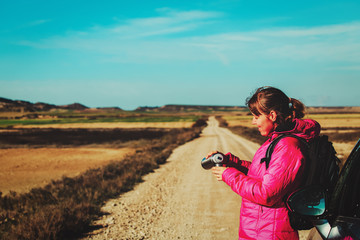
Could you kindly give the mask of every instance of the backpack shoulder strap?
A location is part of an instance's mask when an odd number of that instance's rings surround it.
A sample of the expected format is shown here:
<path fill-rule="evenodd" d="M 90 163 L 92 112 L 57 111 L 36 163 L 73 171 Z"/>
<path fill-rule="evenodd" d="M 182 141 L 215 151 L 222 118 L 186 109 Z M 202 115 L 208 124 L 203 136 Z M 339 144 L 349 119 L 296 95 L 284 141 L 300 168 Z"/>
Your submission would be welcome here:
<path fill-rule="evenodd" d="M 275 138 L 269 145 L 267 149 L 265 157 L 260 160 L 260 164 L 261 163 L 265 162 L 266 166 L 266 169 L 268 169 L 272 154 L 277 143 L 283 138 L 287 137 L 291 137 L 299 139 L 300 141 L 305 143 L 307 144 L 306 140 L 302 138 L 292 134 L 282 134 Z"/>

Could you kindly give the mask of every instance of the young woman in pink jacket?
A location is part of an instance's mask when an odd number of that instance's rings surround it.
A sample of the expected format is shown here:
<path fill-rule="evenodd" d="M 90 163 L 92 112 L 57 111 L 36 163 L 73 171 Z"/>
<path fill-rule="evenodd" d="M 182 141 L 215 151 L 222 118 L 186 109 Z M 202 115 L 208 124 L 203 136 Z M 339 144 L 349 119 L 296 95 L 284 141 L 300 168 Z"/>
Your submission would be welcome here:
<path fill-rule="evenodd" d="M 265 162 L 261 163 L 261 159 L 265 157 L 266 150 L 270 143 L 279 135 L 285 133 L 290 133 L 305 139 L 307 141 L 319 135 L 320 131 L 320 125 L 315 121 L 307 119 L 303 121 L 305 107 L 300 101 L 287 97 L 281 90 L 271 87 L 261 87 L 251 97 L 247 99 L 247 105 L 253 116 L 252 124 L 256 125 L 261 135 L 268 137 L 264 144 L 258 149 L 253 158 L 252 162 L 241 160 L 230 153 L 225 154 L 227 162 L 223 167 L 213 167 L 212 172 L 219 181 L 223 181 L 232 188 L 231 189 L 242 197 L 242 201 L 240 213 L 239 239 L 273 240 L 278 239 L 290 240 L 299 239 L 298 232 L 291 227 L 289 222 L 288 211 L 284 202 L 284 197 L 292 192 L 298 187 L 302 177 L 306 159 L 304 158 L 306 146 L 298 139 L 291 137 L 284 138 L 279 141 L 275 147 L 268 169 Z"/>

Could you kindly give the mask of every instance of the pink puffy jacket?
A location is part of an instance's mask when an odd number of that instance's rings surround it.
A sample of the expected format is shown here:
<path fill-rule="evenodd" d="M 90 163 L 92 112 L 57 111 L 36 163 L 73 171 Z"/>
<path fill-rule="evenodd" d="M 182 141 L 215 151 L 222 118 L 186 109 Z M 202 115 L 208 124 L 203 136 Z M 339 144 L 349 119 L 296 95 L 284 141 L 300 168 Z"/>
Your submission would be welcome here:
<path fill-rule="evenodd" d="M 236 166 L 227 168 L 222 175 L 223 181 L 229 185 L 233 191 L 242 196 L 242 203 L 240 213 L 239 239 L 246 239 L 267 240 L 282 239 L 286 240 L 299 239 L 298 233 L 290 225 L 288 215 L 288 211 L 283 200 L 284 196 L 295 190 L 299 185 L 304 167 L 304 157 L 303 153 L 305 150 L 303 145 L 298 139 L 289 137 L 281 139 L 275 147 L 268 169 L 266 169 L 265 163 L 260 163 L 260 161 L 265 155 L 267 148 L 272 140 L 277 137 L 280 133 L 291 133 L 308 140 L 318 136 L 320 132 L 320 126 L 316 121 L 295 119 L 294 121 L 295 127 L 291 130 L 280 132 L 273 132 L 265 143 L 256 152 L 251 163 L 250 162 L 241 160 L 230 153 L 226 155 L 230 157 L 228 166 Z M 247 170 L 247 174 L 242 168 Z"/>

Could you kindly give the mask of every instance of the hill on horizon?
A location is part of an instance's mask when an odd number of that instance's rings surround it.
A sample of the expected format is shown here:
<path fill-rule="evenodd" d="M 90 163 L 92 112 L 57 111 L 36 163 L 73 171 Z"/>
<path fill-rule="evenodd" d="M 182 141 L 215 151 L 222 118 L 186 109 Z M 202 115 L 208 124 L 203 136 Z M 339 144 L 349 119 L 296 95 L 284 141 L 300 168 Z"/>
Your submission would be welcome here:
<path fill-rule="evenodd" d="M 90 108 L 80 103 L 74 103 L 66 105 L 58 105 L 40 102 L 32 103 L 28 101 L 20 100 L 13 100 L 5 98 L 0 97 L 0 112 L 44 112 L 56 110 L 70 110 L 83 111 L 92 109 L 93 110 L 100 110 L 125 111 L 118 107 L 106 107 Z M 229 111 L 242 112 L 247 111 L 247 107 L 243 106 L 232 106 L 210 105 L 202 105 L 170 104 L 159 106 L 151 107 L 153 106 L 141 106 L 132 111 L 137 112 L 181 112 L 210 111 L 208 112 L 217 111 Z M 360 113 L 360 106 L 326 106 L 309 106 L 306 110 L 310 113 Z"/>

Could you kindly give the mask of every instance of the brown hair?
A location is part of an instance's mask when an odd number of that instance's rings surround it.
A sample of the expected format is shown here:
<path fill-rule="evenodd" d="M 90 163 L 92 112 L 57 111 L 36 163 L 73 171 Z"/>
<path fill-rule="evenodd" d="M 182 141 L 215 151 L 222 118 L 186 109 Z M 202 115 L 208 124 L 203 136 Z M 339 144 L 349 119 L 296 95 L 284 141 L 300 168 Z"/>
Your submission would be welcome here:
<path fill-rule="evenodd" d="M 277 115 L 276 122 L 278 124 L 283 124 L 286 122 L 291 121 L 295 118 L 302 119 L 305 115 L 305 108 L 304 104 L 300 101 L 296 99 L 288 97 L 285 93 L 278 89 L 273 87 L 259 87 L 256 91 L 252 96 L 246 99 L 246 104 L 251 112 L 252 113 L 257 116 L 261 115 L 262 113 L 268 115 L 271 111 L 275 111 Z"/>

